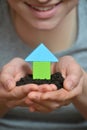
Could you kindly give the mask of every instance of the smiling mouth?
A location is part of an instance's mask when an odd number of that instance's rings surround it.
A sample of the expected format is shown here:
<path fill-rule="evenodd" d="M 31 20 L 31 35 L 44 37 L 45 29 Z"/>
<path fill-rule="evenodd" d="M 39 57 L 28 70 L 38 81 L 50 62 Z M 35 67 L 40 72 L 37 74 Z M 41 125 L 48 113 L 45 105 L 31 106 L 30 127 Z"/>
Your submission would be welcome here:
<path fill-rule="evenodd" d="M 35 6 L 30 4 L 26 2 L 23 3 L 25 4 L 29 7 L 37 11 L 43 12 L 51 10 L 63 2 L 62 0 L 57 3 L 53 5 L 45 6 Z"/>

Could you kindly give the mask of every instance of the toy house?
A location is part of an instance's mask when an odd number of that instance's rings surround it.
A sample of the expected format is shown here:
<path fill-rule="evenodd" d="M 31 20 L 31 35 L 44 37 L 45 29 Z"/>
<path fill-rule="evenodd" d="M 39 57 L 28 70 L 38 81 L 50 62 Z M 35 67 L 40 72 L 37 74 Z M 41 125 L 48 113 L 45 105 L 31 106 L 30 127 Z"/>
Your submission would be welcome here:
<path fill-rule="evenodd" d="M 32 67 L 33 71 L 33 79 L 45 79 L 50 80 L 51 76 L 51 62 L 58 62 L 58 60 L 51 52 L 42 42 L 34 51 L 33 49 L 33 52 L 29 55 L 28 56 L 25 60 L 27 62 L 33 62 L 33 69 Z"/>

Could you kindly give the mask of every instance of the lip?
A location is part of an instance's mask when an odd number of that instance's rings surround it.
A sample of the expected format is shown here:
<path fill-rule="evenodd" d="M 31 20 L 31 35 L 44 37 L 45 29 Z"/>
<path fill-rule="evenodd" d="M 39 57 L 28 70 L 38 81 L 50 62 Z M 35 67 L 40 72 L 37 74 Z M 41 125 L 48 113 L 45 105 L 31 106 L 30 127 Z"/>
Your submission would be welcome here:
<path fill-rule="evenodd" d="M 36 17 L 40 19 L 47 19 L 53 17 L 56 13 L 57 10 L 63 1 L 62 0 L 52 5 L 43 6 L 37 5 L 30 5 L 29 3 L 25 2 L 24 2 L 28 8 L 29 10 L 29 12 L 30 10 L 32 14 Z M 48 10 L 40 10 L 37 8 L 48 8 Z M 36 8 L 35 9 L 35 7 L 36 7 Z"/>

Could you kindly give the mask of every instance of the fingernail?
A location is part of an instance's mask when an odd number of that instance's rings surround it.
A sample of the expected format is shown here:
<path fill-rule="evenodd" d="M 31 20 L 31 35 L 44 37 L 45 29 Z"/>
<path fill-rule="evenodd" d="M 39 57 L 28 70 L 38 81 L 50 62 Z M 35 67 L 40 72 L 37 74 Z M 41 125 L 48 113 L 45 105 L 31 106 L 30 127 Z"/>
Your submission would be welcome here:
<path fill-rule="evenodd" d="M 40 100 L 40 94 L 31 93 L 30 95 L 29 93 L 29 98 L 33 100 L 33 99 Z"/>
<path fill-rule="evenodd" d="M 57 89 L 56 85 L 52 84 L 49 85 L 51 86 L 53 91 L 57 90 Z"/>
<path fill-rule="evenodd" d="M 74 88 L 73 85 L 72 81 L 68 81 L 66 86 L 68 90 L 72 90 Z"/>

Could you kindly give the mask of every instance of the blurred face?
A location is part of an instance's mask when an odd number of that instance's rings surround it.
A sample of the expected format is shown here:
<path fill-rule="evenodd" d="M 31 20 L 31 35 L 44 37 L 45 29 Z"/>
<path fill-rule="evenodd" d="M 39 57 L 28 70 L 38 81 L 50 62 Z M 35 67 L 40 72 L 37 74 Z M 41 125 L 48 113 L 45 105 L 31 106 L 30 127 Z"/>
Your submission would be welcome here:
<path fill-rule="evenodd" d="M 55 27 L 60 24 L 59 23 L 63 21 L 64 19 L 73 8 L 78 4 L 78 0 L 8 0 L 8 2 L 12 10 L 13 12 L 14 10 L 15 16 L 16 17 L 18 17 L 22 20 L 26 22 L 31 26 L 38 29 L 47 29 L 45 30 L 55 28 Z"/>

